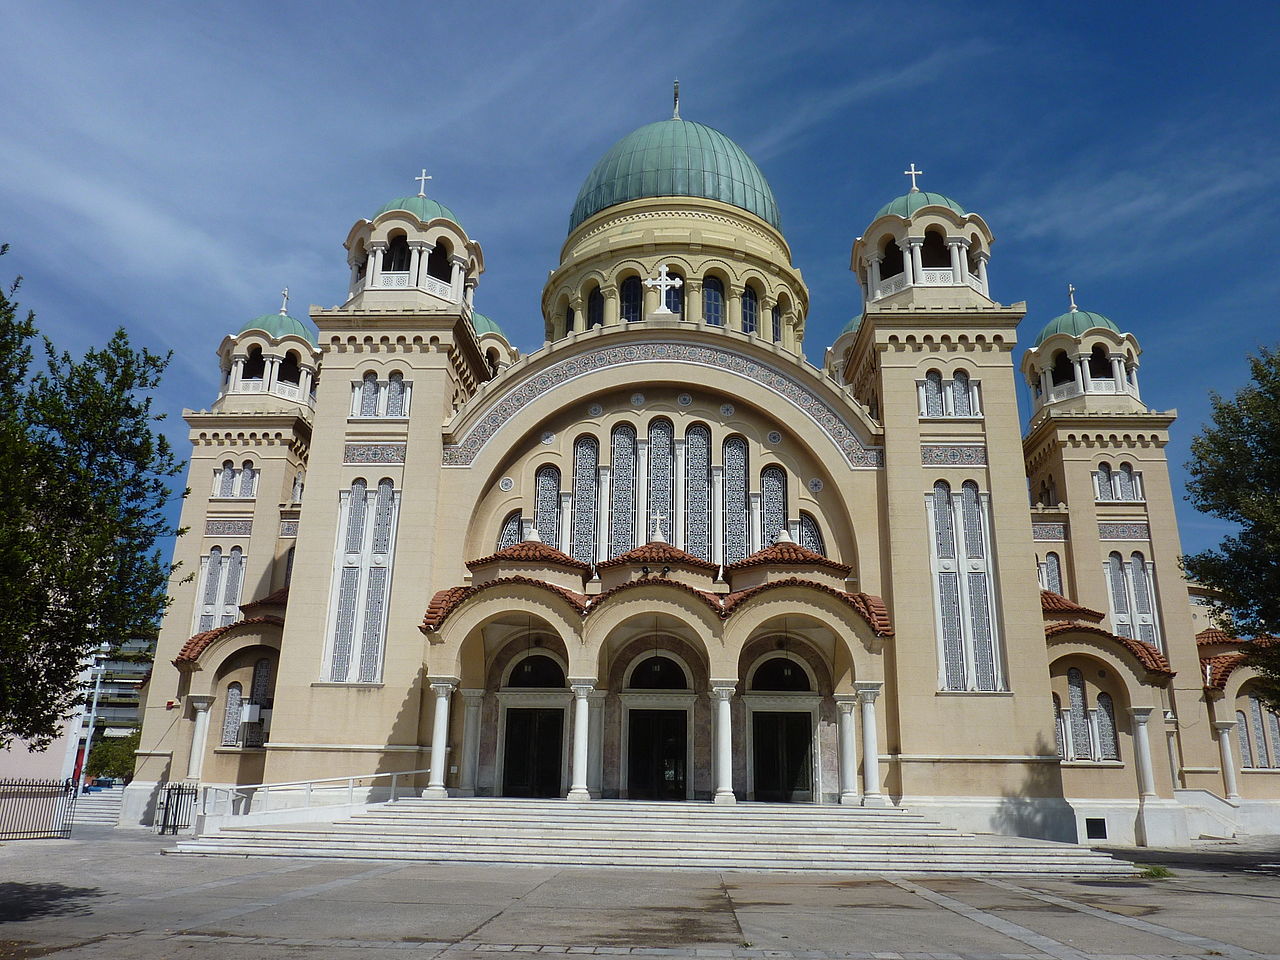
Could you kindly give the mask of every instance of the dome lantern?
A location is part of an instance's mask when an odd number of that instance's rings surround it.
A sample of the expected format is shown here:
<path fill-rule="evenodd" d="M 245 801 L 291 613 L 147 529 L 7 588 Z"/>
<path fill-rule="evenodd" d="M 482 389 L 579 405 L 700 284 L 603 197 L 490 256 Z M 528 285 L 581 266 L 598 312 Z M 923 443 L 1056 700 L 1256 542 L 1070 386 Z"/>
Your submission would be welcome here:
<path fill-rule="evenodd" d="M 277 313 L 261 315 L 245 323 L 236 334 L 225 338 L 219 352 L 223 373 L 223 380 L 219 403 L 234 395 L 239 399 L 248 394 L 296 402 L 309 407 L 314 405 L 314 390 L 319 354 L 315 334 L 309 326 L 288 314 L 288 287 L 282 290 L 282 305 Z"/>

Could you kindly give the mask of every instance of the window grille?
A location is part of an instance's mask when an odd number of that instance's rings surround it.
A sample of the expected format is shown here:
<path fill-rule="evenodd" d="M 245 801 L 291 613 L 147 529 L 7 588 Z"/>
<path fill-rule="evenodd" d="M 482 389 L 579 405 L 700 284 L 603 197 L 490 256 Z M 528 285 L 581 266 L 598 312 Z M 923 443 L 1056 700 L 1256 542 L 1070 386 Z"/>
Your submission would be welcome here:
<path fill-rule="evenodd" d="M 1247 768 L 1255 767 L 1254 759 L 1246 714 L 1238 709 L 1236 713 L 1236 729 L 1241 759 L 1241 766 Z"/>
<path fill-rule="evenodd" d="M 239 620 L 239 605 L 241 586 L 243 579 L 243 552 L 241 547 L 237 546 L 231 549 L 225 565 L 223 608 L 221 615 L 221 626 L 227 626 Z"/>
<path fill-rule="evenodd" d="M 648 494 L 647 500 L 650 522 L 638 532 L 646 542 L 652 531 L 652 520 L 660 517 L 663 536 L 670 542 L 676 542 L 675 519 L 673 514 L 674 466 L 674 428 L 672 422 L 664 417 L 651 421 L 649 427 Z"/>
<path fill-rule="evenodd" d="M 952 390 L 954 415 L 958 417 L 968 417 L 973 415 L 972 406 L 970 400 L 970 384 L 968 376 L 964 371 L 957 371 L 953 377 Z"/>
<path fill-rule="evenodd" d="M 1126 501 L 1131 501 L 1135 499 L 1133 468 L 1127 464 L 1123 464 L 1115 475 L 1116 489 L 1115 494 L 1117 500 Z"/>
<path fill-rule="evenodd" d="M 587 435 L 577 438 L 574 447 L 572 557 L 589 564 L 595 562 L 598 491 L 599 444 L 595 437 Z"/>
<path fill-rule="evenodd" d="M 1112 603 L 1113 624 L 1118 635 L 1129 638 L 1133 637 L 1124 562 L 1119 552 L 1112 552 L 1109 557 L 1106 571 L 1109 583 Z"/>
<path fill-rule="evenodd" d="M 405 413 L 405 386 L 403 376 L 400 372 L 393 372 L 388 379 L 386 387 L 386 417 L 403 417 Z"/>
<path fill-rule="evenodd" d="M 725 440 L 723 448 L 724 465 L 723 524 L 724 564 L 727 565 L 746 558 L 749 552 L 748 509 L 747 479 L 749 458 L 746 440 L 740 436 L 731 436 Z"/>
<path fill-rule="evenodd" d="M 776 305 L 772 309 L 772 341 L 779 344 L 782 340 L 782 316 L 780 307 Z"/>
<path fill-rule="evenodd" d="M 825 545 L 820 528 L 815 518 L 805 512 L 800 513 L 799 535 L 800 545 L 805 548 L 826 557 Z"/>
<path fill-rule="evenodd" d="M 270 678 L 270 662 L 266 657 L 255 662 L 250 689 L 250 702 L 264 708 L 268 701 Z M 265 739 L 264 722 L 260 719 L 259 721 L 243 724 L 243 746 L 248 747 L 262 747 Z"/>
<path fill-rule="evenodd" d="M 1066 734 L 1060 697 L 1055 693 L 1052 698 L 1054 729 L 1057 754 L 1060 759 L 1067 759 L 1067 753 Z"/>
<path fill-rule="evenodd" d="M 1046 589 L 1063 596 L 1063 589 L 1060 558 L 1056 552 L 1050 552 L 1046 555 L 1045 566 Z"/>
<path fill-rule="evenodd" d="M 223 462 L 219 477 L 218 491 L 217 496 L 227 498 L 234 496 L 236 472 L 233 462 L 229 460 Z"/>
<path fill-rule="evenodd" d="M 786 472 L 780 467 L 771 465 L 763 469 L 761 475 L 762 525 L 761 536 L 762 546 L 772 544 L 786 525 L 788 512 Z"/>
<path fill-rule="evenodd" d="M 242 688 L 239 682 L 233 682 L 228 685 L 226 692 L 226 699 L 220 746 L 233 746 L 239 745 L 242 707 Z M 193 745 L 193 749 L 203 749 L 203 744 Z"/>
<path fill-rule="evenodd" d="M 406 381 L 401 371 L 393 371 L 385 381 L 380 381 L 375 371 L 367 371 L 359 382 L 353 383 L 350 416 L 361 418 L 403 418 L 409 415 L 412 387 L 411 381 Z"/>
<path fill-rule="evenodd" d="M 749 334 L 755 334 L 758 326 L 758 312 L 759 306 L 758 297 L 753 287 L 745 286 L 742 297 L 742 332 Z"/>
<path fill-rule="evenodd" d="M 202 592 L 202 607 L 198 622 L 198 632 L 204 632 L 213 628 L 217 621 L 216 608 L 220 585 L 222 581 L 223 563 L 222 549 L 215 545 L 203 563 L 204 588 Z"/>
<path fill-rule="evenodd" d="M 500 550 L 521 542 L 522 538 L 522 527 L 520 511 L 516 510 L 507 516 L 502 525 L 496 549 Z"/>
<path fill-rule="evenodd" d="M 246 461 L 243 466 L 240 472 L 240 478 L 238 494 L 239 498 L 251 498 L 255 495 L 257 472 L 253 467 L 251 461 Z"/>
<path fill-rule="evenodd" d="M 1092 760 L 1090 728 L 1087 711 L 1085 685 L 1082 672 L 1076 668 L 1072 668 L 1067 671 L 1071 733 L 1073 742 L 1073 759 Z"/>
<path fill-rule="evenodd" d="M 359 417 L 376 417 L 379 395 L 379 385 L 376 372 L 370 371 L 363 376 L 360 394 Z"/>
<path fill-rule="evenodd" d="M 1256 751 L 1255 761 L 1259 768 L 1266 768 L 1271 766 L 1266 734 L 1264 725 L 1262 704 L 1259 698 L 1255 696 L 1249 696 L 1251 729 Z M 1272 745 L 1280 748 L 1280 743 Z"/>
<path fill-rule="evenodd" d="M 724 326 L 724 289 L 722 281 L 716 277 L 707 277 L 703 283 L 703 300 L 704 322 L 713 326 Z"/>
<path fill-rule="evenodd" d="M 1097 698 L 1097 722 L 1100 760 L 1119 760 L 1117 731 L 1113 701 L 1110 695 L 1105 692 L 1099 692 Z"/>
<path fill-rule="evenodd" d="M 643 289 L 641 279 L 637 276 L 632 276 L 623 281 L 620 290 L 620 309 L 621 319 L 625 322 L 636 322 L 642 320 L 643 302 Z"/>
<path fill-rule="evenodd" d="M 540 539 L 554 546 L 560 547 L 560 496 L 561 474 L 557 466 L 545 465 L 537 470 L 535 477 L 536 498 L 535 511 L 535 525 L 539 533 Z"/>
<path fill-rule="evenodd" d="M 608 557 L 618 556 L 636 547 L 636 498 L 637 436 L 635 428 L 629 424 L 620 424 L 613 429 L 611 441 L 611 455 L 612 459 L 610 536 Z"/>
<path fill-rule="evenodd" d="M 924 387 L 925 399 L 925 417 L 941 418 L 944 414 L 942 391 L 942 378 L 940 373 L 936 371 L 931 371 L 926 374 Z"/>
<path fill-rule="evenodd" d="M 980 416 L 978 386 L 965 371 L 957 371 L 951 379 L 944 379 L 939 371 L 931 370 L 918 383 L 919 415 L 924 418 L 973 417 Z"/>
<path fill-rule="evenodd" d="M 691 554 L 704 560 L 711 561 L 711 521 L 710 433 L 708 428 L 696 423 L 686 430 L 685 510 L 686 514 L 686 532 L 685 549 Z"/>

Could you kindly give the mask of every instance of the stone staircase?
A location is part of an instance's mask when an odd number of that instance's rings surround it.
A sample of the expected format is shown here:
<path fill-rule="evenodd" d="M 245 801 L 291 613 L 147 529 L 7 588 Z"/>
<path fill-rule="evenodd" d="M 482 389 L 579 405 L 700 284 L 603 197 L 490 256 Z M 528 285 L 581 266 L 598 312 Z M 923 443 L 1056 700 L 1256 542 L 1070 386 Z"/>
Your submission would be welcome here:
<path fill-rule="evenodd" d="M 108 788 L 91 788 L 77 797 L 72 820 L 73 825 L 87 824 L 117 826 L 124 790 L 124 786 L 118 784 Z"/>
<path fill-rule="evenodd" d="M 967 835 L 901 809 L 782 804 L 649 803 L 620 801 L 477 799 L 402 800 L 332 823 L 229 827 L 179 843 L 171 853 L 197 855 L 302 857 L 459 863 L 767 871 L 817 871 L 850 874 L 929 874 L 1082 877 L 1125 877 L 1135 875 L 1134 865 L 1082 846 L 1016 838 Z"/>

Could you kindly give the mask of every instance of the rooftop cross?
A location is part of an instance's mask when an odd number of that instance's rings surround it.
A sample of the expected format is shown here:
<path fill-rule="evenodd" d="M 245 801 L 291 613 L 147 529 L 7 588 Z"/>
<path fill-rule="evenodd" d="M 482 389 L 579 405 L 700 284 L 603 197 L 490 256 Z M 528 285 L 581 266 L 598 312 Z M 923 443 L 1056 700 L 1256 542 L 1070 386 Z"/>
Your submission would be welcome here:
<path fill-rule="evenodd" d="M 667 519 L 666 515 L 661 513 L 655 513 L 653 517 L 652 533 L 650 538 L 650 542 L 667 542 L 662 529 L 662 522 Z"/>
<path fill-rule="evenodd" d="M 643 281 L 647 287 L 659 289 L 660 295 L 660 304 L 654 314 L 673 314 L 674 312 L 667 307 L 666 302 L 668 290 L 681 288 L 683 281 L 678 276 L 668 277 L 668 264 L 662 264 L 658 269 L 658 278 L 649 278 Z"/>
<path fill-rule="evenodd" d="M 679 112 L 679 82 L 677 78 L 674 83 L 674 93 L 673 112 L 672 119 L 675 120 L 681 119 Z"/>
<path fill-rule="evenodd" d="M 914 162 L 911 162 L 909 170 L 903 172 L 903 174 L 911 177 L 912 184 L 910 193 L 919 192 L 919 189 L 916 183 L 916 176 L 923 175 L 924 171 L 916 170 Z"/>
<path fill-rule="evenodd" d="M 287 286 L 281 291 L 282 299 L 282 304 L 279 313 L 282 315 L 287 315 L 287 308 L 289 296 L 289 291 Z"/>
<path fill-rule="evenodd" d="M 1070 312 L 1077 312 L 1078 309 L 1075 300 L 1074 296 L 1076 289 L 1073 284 L 1068 283 L 1068 290 L 1070 305 Z"/>
<path fill-rule="evenodd" d="M 420 183 L 419 197 L 425 197 L 425 183 L 433 178 L 427 174 L 425 168 L 423 168 L 420 175 L 414 179 Z"/>

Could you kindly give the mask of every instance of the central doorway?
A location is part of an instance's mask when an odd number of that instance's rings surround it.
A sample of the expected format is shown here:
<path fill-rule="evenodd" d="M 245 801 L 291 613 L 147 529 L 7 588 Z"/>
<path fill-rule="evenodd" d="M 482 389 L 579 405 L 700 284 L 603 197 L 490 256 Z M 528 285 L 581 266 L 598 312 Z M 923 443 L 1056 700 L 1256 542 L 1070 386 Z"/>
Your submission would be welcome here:
<path fill-rule="evenodd" d="M 808 711 L 771 711 L 753 711 L 753 742 L 754 798 L 762 802 L 806 802 L 813 800 L 812 751 L 812 714 Z"/>
<path fill-rule="evenodd" d="M 509 708 L 505 711 L 506 722 L 502 794 L 509 797 L 550 798 L 560 797 L 564 715 L 564 710 L 559 708 Z"/>
<path fill-rule="evenodd" d="M 628 711 L 629 720 L 628 741 L 628 797 L 632 799 L 671 801 L 687 799 L 687 757 L 688 715 L 686 710 L 632 709 Z"/>

